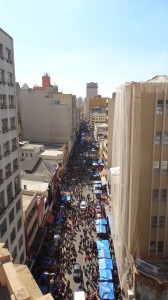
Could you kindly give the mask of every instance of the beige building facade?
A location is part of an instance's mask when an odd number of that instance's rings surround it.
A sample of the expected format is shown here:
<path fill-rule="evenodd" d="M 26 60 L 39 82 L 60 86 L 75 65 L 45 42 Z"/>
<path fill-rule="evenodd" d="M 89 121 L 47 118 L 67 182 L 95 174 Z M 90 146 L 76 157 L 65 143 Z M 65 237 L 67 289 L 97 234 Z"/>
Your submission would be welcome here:
<path fill-rule="evenodd" d="M 54 91 L 54 86 L 46 90 L 30 89 L 21 89 L 20 92 L 21 121 L 22 127 L 22 135 L 23 139 L 32 142 L 40 143 L 59 144 L 68 144 L 69 151 L 71 151 L 74 141 L 77 130 L 79 126 L 79 118 L 77 112 L 79 113 L 79 109 L 77 110 L 76 106 L 76 97 L 71 94 L 64 94 Z"/>
<path fill-rule="evenodd" d="M 126 296 L 128 296 L 128 290 L 134 290 L 135 294 L 135 299 L 148 299 L 168 299 L 168 290 L 166 286 L 158 295 L 158 290 L 150 294 L 144 291 L 154 289 L 156 281 L 160 279 L 160 274 L 167 265 L 168 257 L 168 237 L 167 233 L 168 225 L 168 148 L 168 77 L 164 76 L 157 76 L 147 82 L 136 82 L 128 83 L 120 87 L 116 93 L 112 148 L 112 164 L 113 168 L 117 168 L 118 172 L 111 172 L 111 203 L 114 225 L 113 238 L 116 256 L 121 285 Z M 145 288 L 140 283 L 144 277 L 152 277 L 153 286 L 147 286 L 147 280 L 143 282 Z M 141 276 L 137 277 L 134 267 L 135 265 Z M 151 264 L 154 271 L 150 273 L 148 269 L 152 269 Z M 162 277 L 161 282 L 168 279 Z M 160 270 L 156 272 L 155 268 Z"/>
<path fill-rule="evenodd" d="M 96 96 L 98 97 L 92 97 L 87 99 L 85 103 L 84 112 L 85 119 L 86 121 L 90 121 L 90 110 L 93 108 L 101 106 L 102 107 L 106 108 L 106 99 L 108 99 L 100 96 Z"/>
<path fill-rule="evenodd" d="M 17 110 L 15 94 L 15 83 L 14 60 L 13 40 L 7 33 L 0 29 L 0 242 L 4 242 L 9 249 L 16 263 L 23 263 L 26 259 L 23 214 L 21 195 L 20 172 L 19 161 L 20 163 L 18 141 L 17 118 Z"/>

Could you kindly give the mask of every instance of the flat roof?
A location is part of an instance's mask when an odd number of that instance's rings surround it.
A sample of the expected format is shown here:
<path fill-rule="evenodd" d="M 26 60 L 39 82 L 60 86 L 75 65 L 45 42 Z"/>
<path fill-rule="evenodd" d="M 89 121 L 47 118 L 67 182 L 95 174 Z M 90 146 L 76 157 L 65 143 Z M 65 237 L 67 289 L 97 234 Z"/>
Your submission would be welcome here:
<path fill-rule="evenodd" d="M 53 150 L 45 150 L 39 155 L 43 158 L 45 158 L 47 156 L 51 156 L 52 159 L 52 157 L 57 158 L 61 158 L 59 159 L 63 158 L 64 151 L 60 150 L 56 150 L 52 149 Z"/>
<path fill-rule="evenodd" d="M 25 184 L 27 188 L 25 188 L 29 191 L 36 191 L 43 192 L 47 190 L 48 188 L 48 182 L 36 181 L 31 181 L 22 179 L 21 181 L 22 187 L 23 188 Z"/>
<path fill-rule="evenodd" d="M 22 151 L 23 150 L 26 150 L 24 149 L 28 150 L 32 150 L 36 148 L 39 148 L 45 145 L 39 144 L 26 144 L 28 145 L 23 146 L 25 145 L 21 146 Z"/>
<path fill-rule="evenodd" d="M 22 199 L 23 207 L 23 211 L 26 211 L 27 208 L 31 202 L 33 197 L 33 195 L 28 195 L 22 194 Z"/>

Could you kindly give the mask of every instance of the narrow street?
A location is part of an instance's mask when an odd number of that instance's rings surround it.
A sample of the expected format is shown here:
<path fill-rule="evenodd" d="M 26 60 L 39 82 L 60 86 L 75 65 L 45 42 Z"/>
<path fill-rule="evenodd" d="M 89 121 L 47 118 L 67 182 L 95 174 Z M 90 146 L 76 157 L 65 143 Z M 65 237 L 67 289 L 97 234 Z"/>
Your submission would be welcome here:
<path fill-rule="evenodd" d="M 96 241 L 103 238 L 107 240 L 110 230 L 106 220 L 104 197 L 107 197 L 105 188 L 102 186 L 100 192 L 100 177 L 99 172 L 104 167 L 94 162 L 99 160 L 96 142 L 94 140 L 86 123 L 82 123 L 72 152 L 68 163 L 66 172 L 62 178 L 59 187 L 59 194 L 54 200 L 53 211 L 54 219 L 52 223 L 47 225 L 47 234 L 39 256 L 36 261 L 33 272 L 33 275 L 44 294 L 50 292 L 55 299 L 66 300 L 74 299 L 75 292 L 80 291 L 84 291 L 87 300 L 106 299 L 108 298 L 100 298 L 99 285 L 100 277 L 98 255 L 98 251 Z M 114 284 L 114 295 L 111 299 L 121 299 L 119 282 L 116 267 L 112 270 L 111 266 L 110 275 L 112 281 L 112 272 L 115 279 Z M 106 227 L 107 233 L 96 234 L 96 228 L 95 221 L 98 217 L 103 218 L 106 222 Z M 114 251 L 111 238 L 109 240 L 109 257 L 112 256 L 114 267 L 115 263 Z M 74 275 L 74 264 L 80 268 L 78 274 Z M 93 185 L 94 182 L 98 183 L 99 190 L 97 194 Z M 77 275 L 77 279 L 73 277 Z"/>

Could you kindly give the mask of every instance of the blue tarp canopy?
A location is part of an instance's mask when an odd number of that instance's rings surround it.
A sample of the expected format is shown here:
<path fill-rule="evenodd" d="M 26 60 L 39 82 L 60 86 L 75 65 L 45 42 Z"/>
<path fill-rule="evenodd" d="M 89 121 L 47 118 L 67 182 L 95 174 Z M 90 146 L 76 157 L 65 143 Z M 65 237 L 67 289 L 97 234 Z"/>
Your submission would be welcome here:
<path fill-rule="evenodd" d="M 99 282 L 99 290 L 100 298 L 103 299 L 113 300 L 115 299 L 114 294 L 114 292 L 113 283 L 109 282 Z"/>
<path fill-rule="evenodd" d="M 107 220 L 103 218 L 100 218 L 96 219 L 96 225 L 107 225 Z"/>
<path fill-rule="evenodd" d="M 97 194 L 102 194 L 102 190 L 95 190 L 94 193 Z"/>
<path fill-rule="evenodd" d="M 109 244 L 108 240 L 98 240 L 96 241 L 97 247 L 98 250 L 104 249 L 109 250 Z"/>
<path fill-rule="evenodd" d="M 112 273 L 110 269 L 101 269 L 100 271 L 99 269 L 100 279 L 102 281 L 112 281 Z"/>
<path fill-rule="evenodd" d="M 99 270 L 102 269 L 113 269 L 113 265 L 112 260 L 111 258 L 100 258 L 99 261 Z"/>
<path fill-rule="evenodd" d="M 70 196 L 63 196 L 62 195 L 61 200 L 66 201 L 70 201 Z"/>
<path fill-rule="evenodd" d="M 105 225 L 96 225 L 96 232 L 99 233 L 106 233 L 106 229 Z"/>
<path fill-rule="evenodd" d="M 97 183 L 97 184 L 92 185 L 95 187 L 101 187 L 103 185 L 101 183 Z"/>
<path fill-rule="evenodd" d="M 98 258 L 111 258 L 111 256 L 109 250 L 105 249 L 100 249 L 102 250 L 98 250 Z"/>

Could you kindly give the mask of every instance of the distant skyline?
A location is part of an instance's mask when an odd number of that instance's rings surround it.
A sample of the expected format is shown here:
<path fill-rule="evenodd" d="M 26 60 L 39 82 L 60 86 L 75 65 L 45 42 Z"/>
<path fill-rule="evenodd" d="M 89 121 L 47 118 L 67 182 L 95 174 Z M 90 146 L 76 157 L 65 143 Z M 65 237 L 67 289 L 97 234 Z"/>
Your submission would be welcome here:
<path fill-rule="evenodd" d="M 98 93 L 109 98 L 119 85 L 129 81 L 145 81 L 157 75 L 163 74 L 168 75 L 168 45 L 167 36 L 168 20 L 167 16 L 168 8 L 168 1 L 164 0 L 157 1 L 145 0 L 138 1 L 130 0 L 50 0 L 47 2 L 43 0 L 27 1 L 18 0 L 14 1 L 10 0 L 7 2 L 1 1 L 1 10 L 0 27 L 14 38 L 15 64 L 15 70 L 16 80 L 22 85 L 26 82 L 31 88 L 35 85 L 41 85 L 41 78 L 44 73 L 49 73 L 52 84 L 57 84 L 60 90 L 66 93 L 72 93 L 78 96 L 86 97 L 86 82 L 97 82 L 99 87 Z"/>

